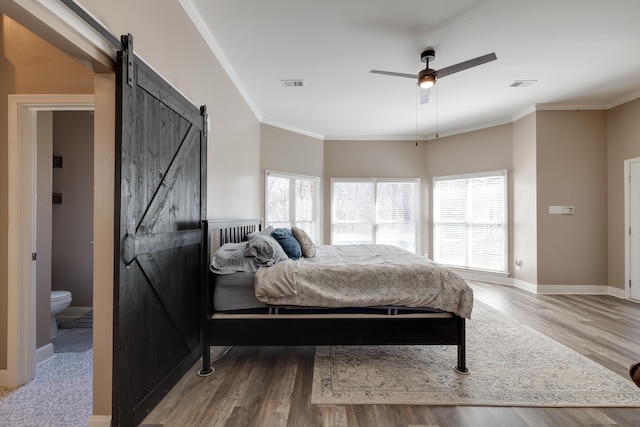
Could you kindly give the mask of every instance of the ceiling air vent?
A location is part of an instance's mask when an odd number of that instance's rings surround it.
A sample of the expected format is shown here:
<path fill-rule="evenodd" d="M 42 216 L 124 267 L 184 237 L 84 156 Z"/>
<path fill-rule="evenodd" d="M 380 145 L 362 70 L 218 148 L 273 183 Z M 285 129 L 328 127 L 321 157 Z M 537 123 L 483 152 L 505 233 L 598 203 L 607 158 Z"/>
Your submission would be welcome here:
<path fill-rule="evenodd" d="M 527 87 L 532 85 L 538 80 L 516 80 L 509 86 L 512 87 Z"/>
<path fill-rule="evenodd" d="M 282 86 L 285 87 L 302 87 L 303 85 L 303 80 L 281 80 Z"/>

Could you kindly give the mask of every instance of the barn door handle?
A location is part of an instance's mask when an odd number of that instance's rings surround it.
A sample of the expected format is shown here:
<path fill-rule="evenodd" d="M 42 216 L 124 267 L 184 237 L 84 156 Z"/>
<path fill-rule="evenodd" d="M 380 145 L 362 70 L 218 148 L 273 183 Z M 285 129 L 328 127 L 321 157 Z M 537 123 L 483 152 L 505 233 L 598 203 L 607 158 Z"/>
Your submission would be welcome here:
<path fill-rule="evenodd" d="M 136 251 L 137 242 L 135 236 L 127 232 L 123 239 L 122 246 L 123 250 L 122 252 L 123 260 L 126 266 L 129 267 L 131 263 L 135 260 L 137 256 Z"/>

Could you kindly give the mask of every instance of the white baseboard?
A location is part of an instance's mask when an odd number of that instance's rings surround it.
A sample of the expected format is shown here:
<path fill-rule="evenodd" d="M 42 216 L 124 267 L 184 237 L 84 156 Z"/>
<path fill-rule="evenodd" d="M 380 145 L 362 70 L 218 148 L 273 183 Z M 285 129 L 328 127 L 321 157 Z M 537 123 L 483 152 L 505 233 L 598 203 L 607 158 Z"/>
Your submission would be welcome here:
<path fill-rule="evenodd" d="M 492 283 L 496 283 L 509 286 L 513 285 L 513 279 L 509 277 L 502 275 L 498 275 L 467 270 L 454 269 L 454 271 L 460 275 L 463 279 L 468 280 L 473 280 Z"/>
<path fill-rule="evenodd" d="M 6 387 L 8 383 L 8 374 L 6 369 L 0 369 L 0 387 Z"/>
<path fill-rule="evenodd" d="M 555 294 L 570 294 L 593 295 L 608 295 L 608 286 L 604 285 L 537 285 L 537 293 L 546 295 Z"/>
<path fill-rule="evenodd" d="M 55 316 L 58 323 L 64 322 L 68 322 L 73 321 L 83 316 L 93 309 L 92 307 L 69 307 Z"/>
<path fill-rule="evenodd" d="M 58 318 L 78 318 L 83 316 L 93 309 L 92 307 L 69 307 L 63 311 L 56 316 Z"/>
<path fill-rule="evenodd" d="M 507 278 L 499 276 L 485 275 L 474 273 L 459 273 L 465 280 L 474 280 L 505 285 L 510 285 L 534 294 L 555 295 L 607 295 L 626 300 L 630 300 L 625 290 L 610 286 L 604 285 L 539 285 L 517 279 Z"/>
<path fill-rule="evenodd" d="M 537 290 L 537 285 L 536 285 L 532 283 L 517 279 L 514 279 L 514 286 L 519 289 L 521 289 L 534 294 L 538 293 Z"/>
<path fill-rule="evenodd" d="M 110 427 L 111 425 L 111 416 L 109 415 L 91 415 L 88 420 L 88 422 L 87 427 Z"/>
<path fill-rule="evenodd" d="M 629 297 L 626 290 L 609 286 L 608 289 L 608 295 L 610 295 L 618 298 L 627 300 L 632 301 Z"/>
<path fill-rule="evenodd" d="M 52 343 L 50 343 L 46 345 L 37 349 L 36 350 L 36 355 L 35 353 L 36 361 L 36 365 L 45 361 L 54 356 L 54 349 Z"/>

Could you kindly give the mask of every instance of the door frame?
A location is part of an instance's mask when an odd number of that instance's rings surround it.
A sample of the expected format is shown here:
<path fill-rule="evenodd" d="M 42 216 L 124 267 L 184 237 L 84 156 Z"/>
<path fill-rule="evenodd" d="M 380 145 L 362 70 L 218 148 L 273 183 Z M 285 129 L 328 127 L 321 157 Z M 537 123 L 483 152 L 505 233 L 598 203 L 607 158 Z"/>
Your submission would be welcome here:
<path fill-rule="evenodd" d="M 24 384 L 34 378 L 36 361 L 36 285 L 35 264 L 31 259 L 31 254 L 36 252 L 35 240 L 36 234 L 36 158 L 37 136 L 36 128 L 38 111 L 73 110 L 94 111 L 94 94 L 29 94 L 27 95 L 9 95 L 8 100 L 8 267 L 7 360 L 6 385 L 12 388 Z"/>
<path fill-rule="evenodd" d="M 632 225 L 631 222 L 631 192 L 630 171 L 632 163 L 640 163 L 640 157 L 629 159 L 625 159 L 624 163 L 624 240 L 625 276 L 625 298 L 629 300 L 631 299 L 631 252 L 630 248 L 631 242 L 631 236 L 629 231 Z"/>

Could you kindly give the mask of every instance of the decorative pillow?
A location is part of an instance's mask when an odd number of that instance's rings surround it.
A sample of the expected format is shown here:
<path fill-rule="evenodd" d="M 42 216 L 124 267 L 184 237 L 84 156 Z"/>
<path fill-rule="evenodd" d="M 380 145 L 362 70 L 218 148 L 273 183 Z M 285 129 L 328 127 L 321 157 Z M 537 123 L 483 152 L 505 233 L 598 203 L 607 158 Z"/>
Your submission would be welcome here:
<path fill-rule="evenodd" d="M 274 238 L 267 234 L 263 233 L 257 233 L 250 238 L 245 249 L 245 256 L 254 256 L 259 266 L 271 266 L 281 261 L 288 259 L 288 257 L 279 243 Z"/>
<path fill-rule="evenodd" d="M 292 227 L 291 229 L 292 233 L 295 238 L 300 244 L 303 256 L 308 258 L 316 256 L 316 247 L 314 243 L 308 234 L 304 230 L 297 227 Z"/>
<path fill-rule="evenodd" d="M 295 260 L 299 259 L 302 255 L 302 250 L 300 245 L 293 235 L 291 230 L 286 228 L 276 228 L 271 234 L 278 242 L 281 246 L 284 251 L 291 259 Z"/>

